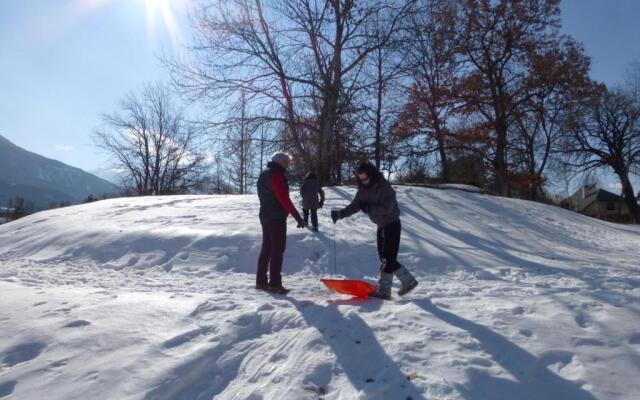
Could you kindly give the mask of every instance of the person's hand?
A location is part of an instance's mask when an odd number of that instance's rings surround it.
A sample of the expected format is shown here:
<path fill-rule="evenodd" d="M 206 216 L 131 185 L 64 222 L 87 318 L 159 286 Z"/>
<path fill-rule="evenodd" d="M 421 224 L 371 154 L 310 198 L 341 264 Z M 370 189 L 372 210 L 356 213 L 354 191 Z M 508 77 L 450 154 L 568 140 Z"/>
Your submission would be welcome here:
<path fill-rule="evenodd" d="M 298 215 L 296 217 L 297 224 L 297 228 L 299 228 L 299 229 L 307 227 L 307 223 Z"/>
<path fill-rule="evenodd" d="M 323 208 L 324 202 L 325 201 L 320 201 L 319 204 L 319 208 Z"/>
<path fill-rule="evenodd" d="M 359 206 L 360 210 L 366 214 L 370 213 L 369 212 L 369 205 L 370 204 L 362 202 L 364 203 L 360 203 Z"/>
<path fill-rule="evenodd" d="M 331 213 L 331 218 L 334 224 L 340 219 L 342 219 L 342 213 L 338 210 L 332 210 Z"/>

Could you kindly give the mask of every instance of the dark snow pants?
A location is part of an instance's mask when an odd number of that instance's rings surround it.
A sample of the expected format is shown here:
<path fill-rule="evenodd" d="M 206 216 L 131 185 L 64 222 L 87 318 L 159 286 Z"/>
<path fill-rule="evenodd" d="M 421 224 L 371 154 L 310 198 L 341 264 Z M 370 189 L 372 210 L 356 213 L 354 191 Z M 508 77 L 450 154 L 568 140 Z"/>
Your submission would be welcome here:
<path fill-rule="evenodd" d="M 309 213 L 311 216 L 312 226 L 316 228 L 318 227 L 318 224 L 317 209 L 309 209 L 303 208 L 303 217 L 304 221 L 308 224 L 309 217 Z"/>
<path fill-rule="evenodd" d="M 258 261 L 256 283 L 259 286 L 265 285 L 276 286 L 282 286 L 282 279 L 281 275 L 282 269 L 283 256 L 286 246 L 286 234 L 287 230 L 286 219 L 261 219 L 263 238 L 262 246 Z"/>
<path fill-rule="evenodd" d="M 401 224 L 399 219 L 383 228 L 379 228 L 377 231 L 377 246 L 380 259 L 383 264 L 383 272 L 392 273 L 402 266 L 397 261 L 397 256 L 399 251 L 399 247 L 401 234 Z"/>

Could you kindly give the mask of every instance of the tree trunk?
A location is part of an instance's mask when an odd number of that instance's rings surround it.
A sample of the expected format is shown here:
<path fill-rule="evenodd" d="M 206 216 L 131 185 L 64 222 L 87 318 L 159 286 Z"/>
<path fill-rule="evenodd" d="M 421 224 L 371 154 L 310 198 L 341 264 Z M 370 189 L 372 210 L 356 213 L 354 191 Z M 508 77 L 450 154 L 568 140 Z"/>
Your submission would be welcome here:
<path fill-rule="evenodd" d="M 375 160 L 375 164 L 378 169 L 380 169 L 381 161 L 381 148 L 382 144 L 381 142 L 382 120 L 382 111 L 383 93 L 384 87 L 382 79 L 383 79 L 382 62 L 383 62 L 382 57 L 379 53 L 378 55 L 377 72 L 377 80 L 378 78 L 377 87 L 376 111 L 375 132 L 375 152 L 374 156 Z M 380 50 L 377 52 L 380 53 Z"/>
<path fill-rule="evenodd" d="M 449 176 L 448 165 L 447 154 L 445 146 L 445 141 L 441 133 L 437 135 L 438 151 L 440 156 L 441 170 L 441 175 L 444 182 L 449 182 Z"/>
<path fill-rule="evenodd" d="M 633 188 L 628 176 L 628 172 L 620 172 L 618 173 L 622 186 L 623 196 L 626 204 L 627 204 L 633 222 L 640 225 L 640 208 L 638 205 Z"/>
<path fill-rule="evenodd" d="M 505 195 L 506 184 L 505 180 L 506 166 L 506 160 L 505 160 L 507 140 L 507 126 L 505 121 L 496 121 L 495 127 L 496 131 L 496 153 L 493 162 L 495 182 L 494 183 L 494 190 L 497 195 Z"/>

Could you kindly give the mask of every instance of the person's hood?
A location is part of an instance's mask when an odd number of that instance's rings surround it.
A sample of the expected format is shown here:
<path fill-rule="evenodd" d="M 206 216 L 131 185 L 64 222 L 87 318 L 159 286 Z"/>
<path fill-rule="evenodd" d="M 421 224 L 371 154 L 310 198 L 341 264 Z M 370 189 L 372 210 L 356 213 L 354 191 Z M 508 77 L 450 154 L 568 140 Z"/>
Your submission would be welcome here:
<path fill-rule="evenodd" d="M 356 174 L 357 183 L 359 188 L 370 188 L 376 186 L 384 177 L 382 173 L 374 166 L 368 163 L 364 172 L 366 172 L 369 177 L 369 184 L 365 185 L 362 183 Z"/>

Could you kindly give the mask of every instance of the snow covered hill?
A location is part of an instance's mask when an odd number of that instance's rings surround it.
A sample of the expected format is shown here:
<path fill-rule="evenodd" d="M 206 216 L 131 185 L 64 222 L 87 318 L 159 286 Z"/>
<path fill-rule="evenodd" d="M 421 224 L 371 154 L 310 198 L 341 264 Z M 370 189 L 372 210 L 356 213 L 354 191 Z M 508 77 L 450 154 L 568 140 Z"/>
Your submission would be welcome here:
<path fill-rule="evenodd" d="M 327 206 L 321 213 L 319 235 L 290 226 L 285 264 L 285 284 L 294 289 L 288 297 L 275 297 L 253 290 L 253 274 L 260 243 L 256 196 L 195 196 L 116 199 L 42 212 L 0 227 L 0 399 L 470 399 L 577 399 L 639 399 L 640 395 L 640 228 L 607 223 L 545 205 L 454 190 L 398 188 L 404 228 L 400 260 L 420 278 L 420 286 L 408 296 L 388 302 L 356 301 L 329 293 L 318 279 L 334 272 L 333 232 L 327 209 L 344 205 L 353 194 L 352 188 L 327 189 Z M 374 279 L 377 269 L 374 228 L 362 214 L 336 224 L 337 273 L 352 278 Z"/>

